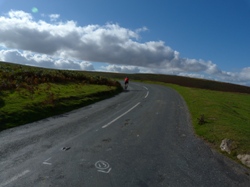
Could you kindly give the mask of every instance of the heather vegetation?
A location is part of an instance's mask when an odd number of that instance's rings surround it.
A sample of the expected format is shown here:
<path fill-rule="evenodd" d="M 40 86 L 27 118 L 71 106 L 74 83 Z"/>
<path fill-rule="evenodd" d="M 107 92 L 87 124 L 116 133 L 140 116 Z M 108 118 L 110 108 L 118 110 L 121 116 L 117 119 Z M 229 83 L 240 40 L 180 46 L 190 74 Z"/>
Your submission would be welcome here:
<path fill-rule="evenodd" d="M 34 91 L 39 84 L 46 83 L 53 83 L 64 84 L 72 82 L 76 82 L 84 84 L 94 84 L 98 85 L 117 86 L 118 83 L 110 79 L 98 76 L 86 76 L 83 72 L 79 71 L 57 70 L 41 68 L 6 63 L 0 62 L 0 90 L 13 90 L 17 89 L 24 88 L 32 92 Z"/>
<path fill-rule="evenodd" d="M 111 96 L 120 92 L 122 89 L 118 82 L 109 78 L 98 76 L 87 76 L 84 72 L 78 71 L 54 70 L 6 63 L 1 62 L 0 65 L 0 130 L 2 130 L 42 119 L 51 116 L 63 113 L 92 103 Z"/>

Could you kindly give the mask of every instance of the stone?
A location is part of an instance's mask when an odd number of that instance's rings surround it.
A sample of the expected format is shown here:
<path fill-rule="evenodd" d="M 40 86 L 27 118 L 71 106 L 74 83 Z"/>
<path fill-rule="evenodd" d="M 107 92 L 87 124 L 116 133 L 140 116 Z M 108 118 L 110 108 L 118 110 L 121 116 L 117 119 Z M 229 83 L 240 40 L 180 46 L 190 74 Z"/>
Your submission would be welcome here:
<path fill-rule="evenodd" d="M 250 167 L 250 155 L 248 154 L 239 154 L 237 157 L 243 164 L 249 167 Z"/>
<path fill-rule="evenodd" d="M 236 146 L 232 140 L 225 138 L 227 139 L 223 139 L 221 143 L 220 147 L 222 151 L 226 151 L 229 155 L 230 154 L 232 150 L 236 148 Z"/>

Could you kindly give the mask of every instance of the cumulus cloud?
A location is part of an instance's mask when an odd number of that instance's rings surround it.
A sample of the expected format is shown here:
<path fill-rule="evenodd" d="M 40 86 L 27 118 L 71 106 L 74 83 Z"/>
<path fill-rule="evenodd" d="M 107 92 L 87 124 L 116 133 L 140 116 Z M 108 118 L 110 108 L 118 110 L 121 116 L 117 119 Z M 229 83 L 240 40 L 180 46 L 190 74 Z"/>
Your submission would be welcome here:
<path fill-rule="evenodd" d="M 147 30 L 145 27 L 138 29 L 134 31 L 121 27 L 117 24 L 107 24 L 102 26 L 98 25 L 89 25 L 84 27 L 78 26 L 76 22 L 72 21 L 60 22 L 55 22 L 49 23 L 41 20 L 39 21 L 34 21 L 31 14 L 21 11 L 15 11 L 11 10 L 7 16 L 0 16 L 0 22 L 1 26 L 0 31 L 0 43 L 6 47 L 46 54 L 64 58 L 66 56 L 83 60 L 90 61 L 107 62 L 111 64 L 116 64 L 152 67 L 164 67 L 167 63 L 171 63 L 176 57 L 177 52 L 165 45 L 163 41 L 151 41 L 143 43 L 138 42 L 140 32 Z M 58 18 L 60 15 L 54 15 L 50 18 Z"/>
<path fill-rule="evenodd" d="M 139 67 L 133 66 L 114 65 L 109 65 L 107 66 L 103 66 L 101 69 L 104 71 L 112 72 L 123 73 L 141 73 L 141 71 Z"/>
<path fill-rule="evenodd" d="M 24 51 L 24 52 L 16 50 L 0 50 L 0 60 L 8 62 L 15 62 L 21 64 L 50 68 L 57 69 L 62 69 L 83 70 L 94 70 L 92 63 L 85 61 L 79 61 L 72 59 L 70 59 L 54 58 L 44 54 L 40 54 Z"/>
<path fill-rule="evenodd" d="M 0 58 L 7 61 L 37 65 L 41 65 L 54 68 L 81 69 L 93 70 L 94 68 L 91 62 L 104 62 L 110 64 L 103 69 L 108 71 L 123 72 L 141 72 L 164 73 L 178 74 L 195 76 L 207 74 L 207 77 L 214 77 L 226 81 L 245 82 L 250 81 L 249 68 L 245 68 L 241 72 L 233 73 L 221 71 L 213 62 L 200 59 L 182 58 L 179 52 L 174 50 L 162 41 L 156 41 L 140 42 L 140 33 L 149 30 L 145 27 L 139 28 L 135 30 L 124 28 L 117 24 L 109 23 L 102 25 L 94 25 L 80 26 L 74 21 L 57 21 L 60 15 L 56 14 L 49 15 L 50 23 L 43 20 L 36 21 L 31 14 L 21 11 L 11 11 L 0 17 L 0 44 L 7 49 L 0 52 Z"/>

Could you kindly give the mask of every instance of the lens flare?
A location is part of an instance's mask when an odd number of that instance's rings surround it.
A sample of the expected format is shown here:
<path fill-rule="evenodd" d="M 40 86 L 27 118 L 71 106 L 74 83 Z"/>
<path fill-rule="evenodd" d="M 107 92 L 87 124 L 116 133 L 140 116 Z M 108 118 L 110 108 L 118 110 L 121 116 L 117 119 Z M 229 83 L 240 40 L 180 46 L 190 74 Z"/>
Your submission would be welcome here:
<path fill-rule="evenodd" d="M 33 7 L 32 10 L 33 13 L 37 13 L 38 11 L 39 10 L 35 7 Z"/>

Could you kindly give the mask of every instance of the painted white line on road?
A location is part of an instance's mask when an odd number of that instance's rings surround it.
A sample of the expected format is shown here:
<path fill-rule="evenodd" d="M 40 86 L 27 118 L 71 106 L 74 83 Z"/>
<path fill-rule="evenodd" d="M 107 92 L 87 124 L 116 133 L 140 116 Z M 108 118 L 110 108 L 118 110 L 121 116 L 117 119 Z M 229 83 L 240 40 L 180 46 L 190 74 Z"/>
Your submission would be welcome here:
<path fill-rule="evenodd" d="M 149 93 L 148 88 L 146 86 L 142 86 L 147 90 L 147 93 L 145 97 L 146 99 L 148 97 Z"/>
<path fill-rule="evenodd" d="M 135 108 L 140 104 L 140 102 L 138 103 L 127 111 L 116 118 L 107 124 L 103 126 L 102 127 L 102 128 L 106 128 L 107 127 L 116 121 L 120 118 L 127 114 L 128 113 Z"/>
<path fill-rule="evenodd" d="M 43 164 L 48 165 L 52 165 L 52 163 L 48 163 L 47 161 L 48 161 L 52 158 L 49 158 L 43 162 Z"/>
<path fill-rule="evenodd" d="M 21 173 L 13 177 L 7 181 L 1 184 L 0 183 L 0 187 L 3 187 L 15 181 L 21 177 L 22 177 L 28 173 L 30 172 L 30 170 L 26 170 Z"/>

